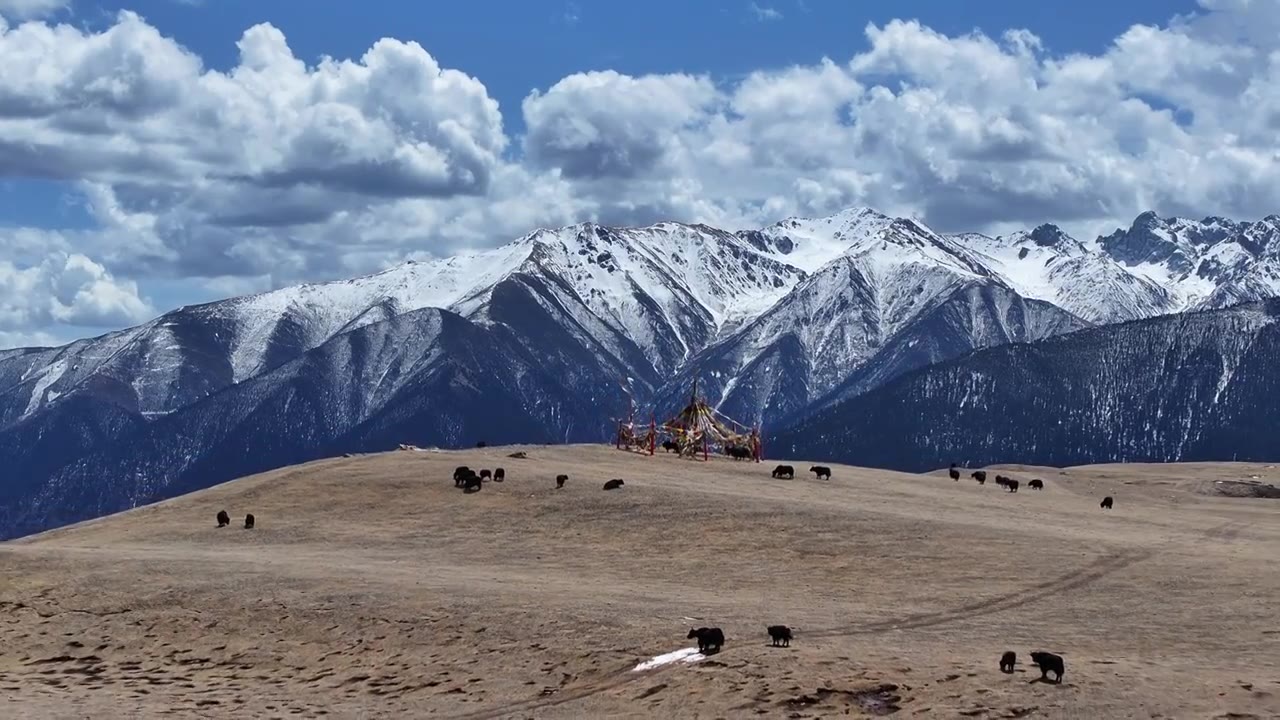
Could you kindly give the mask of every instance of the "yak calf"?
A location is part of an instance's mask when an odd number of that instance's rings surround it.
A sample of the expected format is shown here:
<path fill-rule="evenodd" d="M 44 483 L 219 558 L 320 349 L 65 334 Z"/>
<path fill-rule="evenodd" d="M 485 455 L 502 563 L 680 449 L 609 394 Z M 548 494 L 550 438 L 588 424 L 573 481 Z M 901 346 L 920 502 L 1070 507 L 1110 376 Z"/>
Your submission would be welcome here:
<path fill-rule="evenodd" d="M 1000 663 L 1000 671 L 1007 674 L 1013 674 L 1016 663 L 1016 653 L 1012 651 L 1007 651 L 1001 656 Z"/>

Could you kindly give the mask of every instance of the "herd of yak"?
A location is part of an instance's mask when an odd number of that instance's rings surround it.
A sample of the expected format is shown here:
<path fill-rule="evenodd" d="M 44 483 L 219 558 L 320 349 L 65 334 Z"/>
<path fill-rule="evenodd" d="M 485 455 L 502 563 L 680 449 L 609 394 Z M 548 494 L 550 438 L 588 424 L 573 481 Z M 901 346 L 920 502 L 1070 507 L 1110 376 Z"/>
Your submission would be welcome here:
<path fill-rule="evenodd" d="M 500 483 L 505 481 L 505 469 L 497 468 L 491 472 L 487 469 L 481 469 L 478 473 L 467 466 L 460 466 L 455 469 L 453 476 L 455 487 L 460 488 L 467 492 L 475 492 L 481 490 L 484 481 L 489 480 Z M 625 484 L 623 479 L 612 479 L 604 483 L 603 490 L 613 490 L 621 487 Z M 562 489 L 569 478 L 566 474 L 556 475 L 556 489 Z"/>
<path fill-rule="evenodd" d="M 1065 662 L 1060 655 L 1042 651 L 1035 651 L 1030 653 L 1032 664 L 1038 667 L 1041 673 L 1040 681 L 1049 681 L 1048 673 L 1052 672 L 1054 676 L 1053 683 L 1061 684 L 1065 668 Z M 689 630 L 687 639 L 697 639 L 699 652 L 705 654 L 719 652 L 725 642 L 725 635 L 720 627 L 701 627 Z M 789 647 L 793 636 L 792 629 L 784 625 L 772 625 L 765 628 L 773 646 Z M 1002 654 L 999 663 L 1000 670 L 1007 674 L 1013 674 L 1018 656 L 1012 650 Z"/>
<path fill-rule="evenodd" d="M 502 467 L 495 470 L 482 469 L 477 472 L 466 466 L 460 466 L 454 470 L 453 478 L 455 486 L 467 492 L 475 492 L 481 490 L 484 481 L 503 482 L 505 478 L 505 471 Z M 1021 481 L 998 474 L 993 478 L 996 484 L 1012 493 L 1017 493 Z M 790 465 L 777 465 L 771 474 L 774 479 L 795 479 L 795 468 Z M 818 480 L 830 480 L 832 475 L 831 467 L 814 465 L 808 469 Z M 976 470 L 969 475 L 974 480 L 980 485 L 985 485 L 988 476 L 986 470 Z M 618 489 L 624 485 L 623 479 L 612 479 L 605 483 L 603 489 L 608 490 Z M 951 463 L 948 473 L 950 478 L 956 482 L 962 475 L 956 463 Z M 1032 479 L 1026 484 L 1030 489 L 1044 490 L 1044 482 L 1039 479 Z M 1104 509 L 1112 509 L 1114 500 L 1110 495 L 1102 500 L 1100 507 Z M 560 474 L 556 478 L 556 489 L 563 488 L 568 479 L 567 475 Z M 664 442 L 664 447 L 669 443 Z"/>
<path fill-rule="evenodd" d="M 216 515 L 217 527 L 221 528 L 229 526 L 231 522 L 230 517 L 226 510 L 221 510 Z M 244 525 L 244 529 L 253 529 L 255 526 L 255 516 L 251 513 L 245 516 Z"/>
<path fill-rule="evenodd" d="M 1020 485 L 1020 481 L 997 474 L 994 479 L 996 484 L 1013 493 L 1017 492 Z M 987 473 L 984 469 L 971 472 L 970 477 L 980 485 L 984 485 L 987 478 Z M 952 463 L 948 472 L 950 478 L 954 481 L 959 481 L 961 473 L 956 464 Z M 1106 496 L 1100 503 L 1101 509 L 1113 509 L 1114 499 L 1110 496 Z M 1044 490 L 1043 480 L 1033 479 L 1028 482 L 1028 487 L 1038 490 Z"/>

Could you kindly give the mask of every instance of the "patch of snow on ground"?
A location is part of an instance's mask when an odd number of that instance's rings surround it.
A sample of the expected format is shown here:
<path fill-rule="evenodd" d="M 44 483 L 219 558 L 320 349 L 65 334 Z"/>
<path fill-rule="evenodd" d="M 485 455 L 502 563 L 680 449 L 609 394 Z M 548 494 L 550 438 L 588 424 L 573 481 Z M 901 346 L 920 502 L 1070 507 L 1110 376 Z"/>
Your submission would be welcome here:
<path fill-rule="evenodd" d="M 691 663 L 703 660 L 706 656 L 699 652 L 696 647 L 691 647 L 656 656 L 633 667 L 633 672 L 642 672 L 678 662 Z"/>

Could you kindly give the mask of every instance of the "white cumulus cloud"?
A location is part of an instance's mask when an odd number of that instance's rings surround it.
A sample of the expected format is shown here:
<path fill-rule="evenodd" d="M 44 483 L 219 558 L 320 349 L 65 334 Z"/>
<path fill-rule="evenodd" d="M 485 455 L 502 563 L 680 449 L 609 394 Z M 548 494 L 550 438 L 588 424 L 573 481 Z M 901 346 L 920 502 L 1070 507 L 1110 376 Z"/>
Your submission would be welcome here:
<path fill-rule="evenodd" d="M 0 260 L 0 332 L 17 334 L 30 332 L 34 328 L 58 324 L 103 328 L 111 328 L 137 323 L 151 316 L 155 311 L 138 293 L 138 287 L 134 281 L 116 279 L 101 265 L 80 253 L 51 252 L 40 264 L 23 267 L 7 260 Z"/>

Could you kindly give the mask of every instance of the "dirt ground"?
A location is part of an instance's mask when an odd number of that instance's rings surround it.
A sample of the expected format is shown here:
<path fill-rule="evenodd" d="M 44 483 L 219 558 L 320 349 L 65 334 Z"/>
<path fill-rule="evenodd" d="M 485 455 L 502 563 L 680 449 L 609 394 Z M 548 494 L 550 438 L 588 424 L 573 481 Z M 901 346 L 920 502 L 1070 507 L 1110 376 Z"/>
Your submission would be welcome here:
<path fill-rule="evenodd" d="M 7 718 L 300 717 L 357 718 L 798 718 L 876 716 L 958 718 L 1280 718 L 1280 500 L 1218 495 L 1216 480 L 1280 482 L 1276 466 L 1247 464 L 1121 465 L 1061 469 L 1008 467 L 998 470 L 1023 481 L 1018 494 L 937 473 L 917 475 L 835 466 L 832 480 L 770 478 L 773 465 L 639 456 L 600 446 L 527 447 L 452 452 L 402 452 L 331 459 L 260 475 L 166 502 L 0 546 L 0 716 Z M 701 661 L 633 671 L 638 662 L 694 645 L 685 635 L 696 625 L 724 628 L 725 648 Z M 507 479 L 469 495 L 453 487 L 452 469 L 461 465 L 505 469 Z M 1037 649 L 1061 654 L 1067 665 L 1062 684 L 1041 683 L 1028 655 Z M 771 648 L 765 627 L 788 624 L 796 636 L 789 648 Z M 1019 653 L 1016 673 L 1002 674 L 997 661 L 1006 649 Z M 225 508 L 234 524 L 216 529 L 214 515 Z M 620 491 L 600 489 L 611 478 L 626 479 Z M 1116 497 L 1113 511 L 1098 508 L 1104 495 Z M 249 511 L 257 517 L 255 530 L 240 527 Z M 1043 492 L 1026 488 L 1030 478 L 1043 478 Z M 571 477 L 562 491 L 552 480 L 560 472 Z"/>

